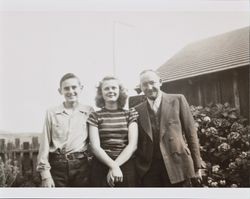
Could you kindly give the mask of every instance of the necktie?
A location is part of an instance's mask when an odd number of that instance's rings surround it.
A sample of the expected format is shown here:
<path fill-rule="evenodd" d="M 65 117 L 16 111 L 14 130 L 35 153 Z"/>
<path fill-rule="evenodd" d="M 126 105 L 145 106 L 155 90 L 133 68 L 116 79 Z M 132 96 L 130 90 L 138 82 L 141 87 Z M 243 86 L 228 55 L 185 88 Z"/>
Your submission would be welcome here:
<path fill-rule="evenodd" d="M 152 108 L 155 114 L 157 113 L 158 109 L 158 108 L 155 102 L 153 102 Z"/>

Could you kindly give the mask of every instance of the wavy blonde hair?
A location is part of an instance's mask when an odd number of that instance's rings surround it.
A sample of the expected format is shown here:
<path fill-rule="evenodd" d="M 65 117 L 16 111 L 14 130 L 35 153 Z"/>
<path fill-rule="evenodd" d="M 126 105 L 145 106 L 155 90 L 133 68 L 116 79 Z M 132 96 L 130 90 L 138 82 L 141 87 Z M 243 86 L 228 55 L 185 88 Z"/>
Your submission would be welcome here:
<path fill-rule="evenodd" d="M 95 99 L 96 105 L 97 107 L 102 108 L 105 106 L 105 102 L 102 93 L 102 87 L 104 82 L 107 81 L 112 80 L 116 80 L 118 82 L 119 88 L 119 96 L 117 101 L 118 105 L 118 108 L 123 108 L 125 106 L 128 95 L 127 94 L 127 90 L 120 82 L 116 77 L 112 76 L 106 76 L 100 81 L 98 86 L 97 87 L 97 91 Z"/>

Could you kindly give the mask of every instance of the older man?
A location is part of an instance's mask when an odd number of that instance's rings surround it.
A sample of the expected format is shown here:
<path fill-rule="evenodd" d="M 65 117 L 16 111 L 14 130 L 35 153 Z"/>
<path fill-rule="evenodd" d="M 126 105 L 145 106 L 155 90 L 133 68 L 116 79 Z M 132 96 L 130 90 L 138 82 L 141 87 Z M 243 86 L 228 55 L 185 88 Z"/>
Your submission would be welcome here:
<path fill-rule="evenodd" d="M 160 87 L 162 83 L 160 78 L 154 70 L 145 70 L 140 75 L 140 88 L 148 99 L 135 107 L 139 114 L 138 122 L 139 130 L 138 148 L 136 154 L 136 159 L 137 169 L 140 179 L 140 186 L 153 187 L 179 187 L 184 186 L 187 179 L 195 177 L 201 177 L 200 172 L 201 162 L 198 139 L 196 129 L 194 125 L 194 121 L 190 111 L 189 106 L 184 96 L 180 94 L 167 94 L 161 91 Z"/>

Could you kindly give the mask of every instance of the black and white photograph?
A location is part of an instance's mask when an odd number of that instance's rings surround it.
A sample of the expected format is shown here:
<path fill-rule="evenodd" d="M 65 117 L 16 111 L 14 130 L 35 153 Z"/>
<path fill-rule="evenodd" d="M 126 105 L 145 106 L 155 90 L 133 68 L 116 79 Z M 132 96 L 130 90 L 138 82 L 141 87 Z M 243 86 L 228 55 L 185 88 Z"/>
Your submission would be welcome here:
<path fill-rule="evenodd" d="M 56 197 L 61 198 L 218 198 L 239 198 L 246 199 L 250 197 L 250 52 L 250 2 L 246 0 L 133 0 L 0 0 L 0 198 Z"/>

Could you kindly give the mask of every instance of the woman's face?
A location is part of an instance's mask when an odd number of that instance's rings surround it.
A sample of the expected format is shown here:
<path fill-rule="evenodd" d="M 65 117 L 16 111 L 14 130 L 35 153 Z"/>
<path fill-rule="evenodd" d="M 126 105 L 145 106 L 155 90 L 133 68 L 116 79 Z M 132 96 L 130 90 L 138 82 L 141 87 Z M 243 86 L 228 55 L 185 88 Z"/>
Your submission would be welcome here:
<path fill-rule="evenodd" d="M 115 80 L 107 80 L 103 82 L 102 87 L 102 95 L 105 102 L 116 102 L 118 100 L 119 96 L 119 85 L 117 81 Z"/>

